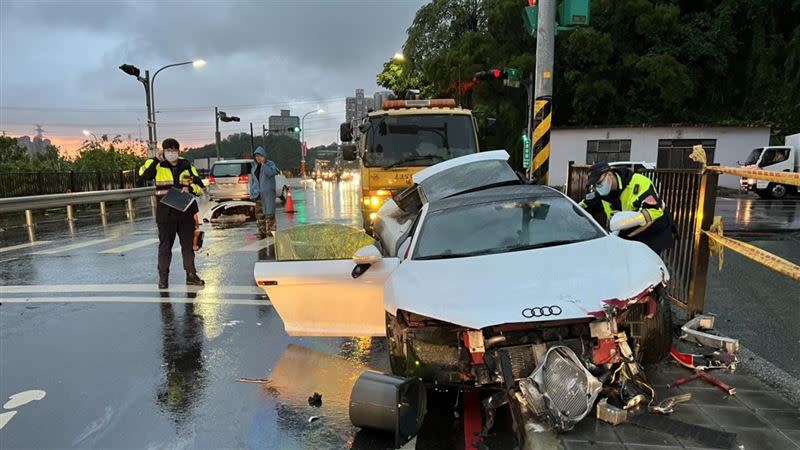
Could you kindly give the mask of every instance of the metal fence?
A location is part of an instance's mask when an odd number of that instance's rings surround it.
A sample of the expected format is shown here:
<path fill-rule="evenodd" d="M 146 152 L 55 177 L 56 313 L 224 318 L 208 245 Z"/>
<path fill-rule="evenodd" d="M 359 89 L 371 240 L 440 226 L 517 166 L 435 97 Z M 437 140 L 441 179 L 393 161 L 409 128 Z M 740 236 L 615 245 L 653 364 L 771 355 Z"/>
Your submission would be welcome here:
<path fill-rule="evenodd" d="M 701 231 L 709 229 L 713 220 L 715 206 L 718 175 L 710 172 L 702 173 L 696 170 L 679 170 L 658 169 L 638 171 L 653 181 L 659 194 L 672 215 L 677 226 L 679 235 L 672 248 L 666 252 L 663 258 L 670 272 L 671 280 L 668 292 L 674 303 L 687 311 L 689 317 L 703 310 L 707 278 L 709 255 L 708 237 Z M 575 201 L 585 199 L 589 166 L 575 165 L 570 161 L 568 171 L 566 194 Z"/>
<path fill-rule="evenodd" d="M 22 172 L 0 173 L 0 198 L 19 197 L 24 196 L 107 190 L 120 189 L 129 189 L 148 186 L 146 181 L 138 176 L 137 169 L 102 172 Z"/>

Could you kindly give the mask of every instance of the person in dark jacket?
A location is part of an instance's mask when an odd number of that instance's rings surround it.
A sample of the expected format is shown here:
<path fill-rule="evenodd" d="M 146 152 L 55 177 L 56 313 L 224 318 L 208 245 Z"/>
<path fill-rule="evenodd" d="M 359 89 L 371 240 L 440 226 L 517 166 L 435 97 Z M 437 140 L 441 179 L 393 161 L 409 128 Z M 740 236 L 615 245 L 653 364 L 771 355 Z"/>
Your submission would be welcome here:
<path fill-rule="evenodd" d="M 198 196 L 202 195 L 204 186 L 197 170 L 189 161 L 179 156 L 180 146 L 177 140 L 170 138 L 163 140 L 162 148 L 155 157 L 147 160 L 139 170 L 139 175 L 148 180 L 154 180 L 156 187 L 155 196 L 159 200 L 156 210 L 156 222 L 158 227 L 159 243 L 158 259 L 159 289 L 167 289 L 172 255 L 172 248 L 177 234 L 180 243 L 184 269 L 186 273 L 186 284 L 202 286 L 204 282 L 197 274 L 195 264 L 195 254 L 193 248 L 193 240 L 195 228 L 195 216 L 199 211 L 196 200 L 186 211 L 180 211 L 160 202 L 170 189 L 174 187 Z M 191 178 L 192 183 L 182 184 L 181 179 Z"/>
<path fill-rule="evenodd" d="M 253 167 L 249 179 L 249 186 L 248 186 L 250 198 L 256 203 L 256 216 L 258 231 L 258 238 L 263 239 L 267 237 L 267 232 L 276 231 L 275 213 L 276 195 L 276 175 L 281 173 L 273 161 L 266 159 L 266 152 L 263 147 L 259 146 L 254 153 L 256 163 Z"/>

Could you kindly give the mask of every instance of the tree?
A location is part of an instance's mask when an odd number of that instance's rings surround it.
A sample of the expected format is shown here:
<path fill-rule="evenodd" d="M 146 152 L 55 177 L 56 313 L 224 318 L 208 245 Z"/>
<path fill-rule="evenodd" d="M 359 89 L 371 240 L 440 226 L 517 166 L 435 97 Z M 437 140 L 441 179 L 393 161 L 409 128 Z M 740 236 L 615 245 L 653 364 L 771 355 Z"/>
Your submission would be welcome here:
<path fill-rule="evenodd" d="M 126 143 L 118 136 L 111 138 L 104 134 L 99 140 L 86 140 L 79 150 L 79 155 L 74 164 L 75 171 L 108 171 L 129 170 L 139 166 L 145 161 L 140 149 Z"/>
<path fill-rule="evenodd" d="M 28 156 L 25 148 L 19 145 L 16 138 L 5 136 L 0 136 L 0 169 L 4 172 L 15 172 L 32 170 L 32 163 Z"/>

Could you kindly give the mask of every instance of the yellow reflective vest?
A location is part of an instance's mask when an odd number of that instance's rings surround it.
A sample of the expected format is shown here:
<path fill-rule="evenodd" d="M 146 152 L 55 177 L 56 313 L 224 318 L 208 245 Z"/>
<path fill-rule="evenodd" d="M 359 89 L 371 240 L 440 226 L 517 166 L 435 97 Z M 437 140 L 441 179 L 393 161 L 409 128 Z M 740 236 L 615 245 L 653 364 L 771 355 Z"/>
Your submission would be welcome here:
<path fill-rule="evenodd" d="M 188 160 L 179 157 L 177 164 L 174 166 L 166 161 L 159 161 L 154 158 L 147 159 L 139 170 L 139 175 L 148 180 L 154 180 L 156 188 L 156 197 L 164 197 L 171 187 L 182 187 L 180 180 L 188 177 L 192 179 L 191 189 L 194 194 L 198 196 L 202 195 L 204 186 L 197 170 Z"/>

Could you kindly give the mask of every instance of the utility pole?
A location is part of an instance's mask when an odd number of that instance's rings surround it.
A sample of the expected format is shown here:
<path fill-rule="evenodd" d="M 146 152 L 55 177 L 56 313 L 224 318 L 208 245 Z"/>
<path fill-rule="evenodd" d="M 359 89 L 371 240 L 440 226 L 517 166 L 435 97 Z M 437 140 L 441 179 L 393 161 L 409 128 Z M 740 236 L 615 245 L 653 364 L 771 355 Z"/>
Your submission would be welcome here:
<path fill-rule="evenodd" d="M 550 152 L 550 132 L 552 116 L 553 75 L 554 59 L 554 50 L 556 26 L 556 0 L 538 0 L 538 22 L 537 33 L 536 66 L 534 84 L 534 105 L 533 110 L 534 124 L 532 140 L 532 146 L 533 160 L 530 167 L 529 178 L 538 184 L 547 185 L 548 179 Z"/>
<path fill-rule="evenodd" d="M 262 124 L 262 140 L 264 149 L 266 150 L 267 146 L 266 139 L 267 131 L 266 126 Z"/>
<path fill-rule="evenodd" d="M 251 155 L 253 155 L 255 151 L 254 141 L 254 137 L 253 124 L 254 123 L 250 122 L 250 126 L 251 142 Z"/>
<path fill-rule="evenodd" d="M 215 120 L 216 128 L 215 135 L 216 151 L 216 155 L 218 161 L 220 157 L 221 137 L 219 129 L 219 114 L 218 107 L 215 107 Z"/>
<path fill-rule="evenodd" d="M 148 157 L 151 158 L 155 157 L 157 150 L 157 144 L 155 140 L 155 116 L 152 107 L 152 100 L 150 86 L 150 79 L 149 70 L 145 70 L 145 77 L 137 77 L 144 86 L 146 97 L 146 102 L 148 122 L 147 124 L 148 130 Z"/>

